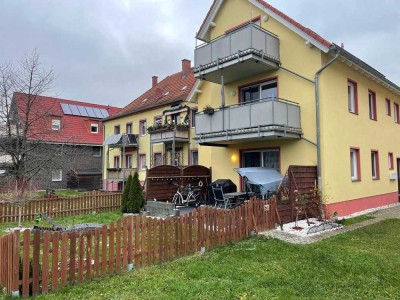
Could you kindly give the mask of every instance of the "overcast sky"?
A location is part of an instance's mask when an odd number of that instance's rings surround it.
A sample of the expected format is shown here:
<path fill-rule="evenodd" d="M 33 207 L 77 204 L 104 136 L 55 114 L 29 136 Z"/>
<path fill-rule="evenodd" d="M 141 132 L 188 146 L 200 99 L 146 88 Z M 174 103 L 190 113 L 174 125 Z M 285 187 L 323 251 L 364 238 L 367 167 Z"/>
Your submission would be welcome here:
<path fill-rule="evenodd" d="M 156 75 L 161 79 L 168 75 L 180 70 L 182 58 L 187 58 L 193 61 L 194 37 L 202 22 L 213 0 L 35 0 L 0 0 L 0 63 L 7 61 L 17 61 L 24 55 L 36 49 L 47 66 L 52 66 L 57 77 L 51 96 L 88 102 L 107 104 L 123 107 L 148 89 L 151 84 L 151 76 Z M 396 0 L 338 0 L 334 1 L 320 0 L 269 0 L 268 2 L 305 26 L 310 28 L 331 42 L 344 43 L 346 49 L 384 74 L 390 80 L 400 86 L 400 2 Z"/>

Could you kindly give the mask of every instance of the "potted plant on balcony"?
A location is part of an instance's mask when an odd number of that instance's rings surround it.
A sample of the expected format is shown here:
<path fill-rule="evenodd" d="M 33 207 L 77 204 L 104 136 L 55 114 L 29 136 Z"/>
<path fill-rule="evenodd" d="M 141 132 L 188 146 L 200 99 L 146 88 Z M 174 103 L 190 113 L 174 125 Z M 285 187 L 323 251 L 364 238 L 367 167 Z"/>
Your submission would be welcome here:
<path fill-rule="evenodd" d="M 214 112 L 214 108 L 208 105 L 206 106 L 205 106 L 203 110 L 204 114 L 212 115 Z"/>

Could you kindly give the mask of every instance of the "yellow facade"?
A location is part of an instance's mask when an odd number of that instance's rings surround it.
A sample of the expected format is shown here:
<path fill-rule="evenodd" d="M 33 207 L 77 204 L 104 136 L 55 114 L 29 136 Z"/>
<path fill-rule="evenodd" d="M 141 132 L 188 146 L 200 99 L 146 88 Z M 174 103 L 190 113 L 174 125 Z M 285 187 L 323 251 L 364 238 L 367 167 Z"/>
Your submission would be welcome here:
<path fill-rule="evenodd" d="M 154 166 L 154 154 L 160 154 L 169 161 L 172 160 L 165 151 L 166 149 L 162 143 L 155 144 L 151 145 L 150 134 L 146 129 L 146 133 L 143 136 L 140 132 L 140 121 L 146 121 L 146 128 L 154 125 L 155 117 L 162 117 L 162 122 L 164 122 L 166 118 L 169 123 L 172 123 L 170 116 L 165 116 L 163 112 L 170 109 L 171 105 L 165 105 L 167 106 L 160 107 L 137 113 L 133 113 L 127 116 L 122 117 L 105 122 L 104 125 L 105 138 L 114 135 L 115 126 L 119 126 L 121 135 L 122 134 L 126 133 L 127 124 L 132 124 L 132 134 L 138 135 L 138 147 L 132 148 L 128 147 L 125 154 L 128 155 L 132 155 L 132 167 L 133 171 L 138 171 L 139 179 L 143 182 L 146 176 L 146 169 L 140 165 L 139 158 L 140 155 L 145 155 L 147 169 Z M 103 180 L 107 179 L 107 169 L 114 167 L 114 157 L 120 157 L 120 165 L 122 162 L 122 150 L 119 148 L 110 149 L 109 154 L 107 156 L 108 146 L 104 146 Z M 197 145 L 193 142 L 188 143 L 176 143 L 176 148 L 181 148 L 179 165 L 190 165 L 190 152 L 197 149 Z M 198 106 L 196 103 L 186 102 L 182 102 L 181 106 L 185 105 L 189 107 L 188 112 L 190 115 L 190 109 L 194 109 Z M 194 128 L 189 128 L 189 137 L 194 136 Z M 182 111 L 180 114 L 181 121 L 185 118 L 187 113 Z"/>
<path fill-rule="evenodd" d="M 397 201 L 398 184 L 397 180 L 389 179 L 389 174 L 397 171 L 396 158 L 400 157 L 400 146 L 399 124 L 394 121 L 394 103 L 400 104 L 400 90 L 392 91 L 353 68 L 345 64 L 343 59 L 339 58 L 321 74 L 319 88 L 320 95 L 321 133 L 321 186 L 327 206 L 351 200 L 363 199 L 371 197 L 377 201 L 378 206 Z M 211 40 L 226 34 L 229 30 L 260 16 L 260 27 L 278 36 L 280 44 L 280 68 L 226 84 L 224 89 L 226 106 L 237 104 L 240 96 L 239 87 L 273 78 L 277 79 L 278 93 L 277 97 L 299 103 L 301 110 L 301 126 L 303 134 L 301 139 L 278 139 L 231 143 L 225 147 L 199 146 L 199 164 L 212 167 L 214 179 L 229 178 L 240 188 L 241 181 L 234 168 L 242 167 L 243 150 L 279 148 L 280 171 L 283 175 L 290 165 L 317 166 L 316 129 L 316 100 L 314 78 L 316 72 L 335 56 L 332 52 L 326 53 L 318 47 L 308 44 L 305 38 L 284 24 L 246 0 L 223 1 L 213 20 L 209 30 Z M 208 105 L 218 108 L 221 103 L 221 85 L 210 82 L 204 82 L 198 100 L 199 111 Z M 351 181 L 350 150 L 353 146 L 360 150 L 361 181 Z M 357 83 L 358 99 L 358 114 L 349 113 L 348 104 L 348 78 Z M 368 89 L 376 92 L 377 121 L 371 120 L 369 114 Z M 371 150 L 379 152 L 379 179 L 372 179 L 371 170 Z M 394 169 L 388 170 L 388 152 L 393 153 L 394 161 Z M 391 116 L 386 115 L 386 99 L 390 99 Z M 386 199 L 389 194 L 391 199 Z"/>

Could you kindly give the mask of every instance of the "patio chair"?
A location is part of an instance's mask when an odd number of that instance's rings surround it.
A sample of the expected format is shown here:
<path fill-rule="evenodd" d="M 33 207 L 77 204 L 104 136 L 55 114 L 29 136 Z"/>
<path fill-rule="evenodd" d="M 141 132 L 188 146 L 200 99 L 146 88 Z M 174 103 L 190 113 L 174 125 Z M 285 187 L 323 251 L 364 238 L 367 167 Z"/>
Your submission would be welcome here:
<path fill-rule="evenodd" d="M 232 208 L 232 205 L 231 198 L 227 197 L 224 195 L 222 187 L 212 187 L 213 194 L 215 203 L 215 207 L 228 209 L 226 208 Z"/>

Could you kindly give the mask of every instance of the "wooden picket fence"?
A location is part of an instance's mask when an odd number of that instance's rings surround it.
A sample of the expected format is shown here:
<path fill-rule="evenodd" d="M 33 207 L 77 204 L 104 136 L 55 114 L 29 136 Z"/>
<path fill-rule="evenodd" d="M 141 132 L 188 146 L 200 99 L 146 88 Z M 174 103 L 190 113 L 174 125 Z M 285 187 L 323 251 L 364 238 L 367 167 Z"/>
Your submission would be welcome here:
<path fill-rule="evenodd" d="M 274 228 L 276 223 L 276 199 L 272 198 L 266 202 L 254 198 L 237 208 L 230 210 L 216 209 L 212 207 L 201 207 L 188 214 L 178 217 L 165 220 L 139 216 L 129 216 L 112 224 L 93 231 L 73 232 L 69 233 L 45 232 L 26 230 L 22 233 L 16 232 L 0 238 L 0 283 L 8 293 L 18 294 L 24 296 L 35 295 L 55 291 L 61 286 L 88 281 L 101 276 L 105 276 L 164 262 L 179 257 L 190 255 L 198 251 L 207 250 L 247 238 L 260 231 Z"/>
<path fill-rule="evenodd" d="M 73 197 L 53 198 L 46 198 L 34 199 L 26 204 L 23 209 L 22 216 L 22 221 L 30 221 L 34 219 L 36 213 L 44 212 L 49 216 L 53 218 L 58 217 L 77 215 L 88 214 L 95 212 L 106 212 L 118 210 L 120 207 L 122 193 L 98 192 L 85 193 L 85 194 Z M 7 202 L 0 202 L 0 223 L 15 222 L 18 220 L 19 212 L 19 208 L 11 203 Z"/>

